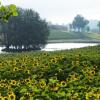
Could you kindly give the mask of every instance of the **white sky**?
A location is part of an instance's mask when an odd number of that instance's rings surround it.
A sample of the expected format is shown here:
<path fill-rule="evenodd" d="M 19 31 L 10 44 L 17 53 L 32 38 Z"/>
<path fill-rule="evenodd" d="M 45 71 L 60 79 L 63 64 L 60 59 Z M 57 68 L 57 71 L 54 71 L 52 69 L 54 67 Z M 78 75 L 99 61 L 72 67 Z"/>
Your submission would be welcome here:
<path fill-rule="evenodd" d="M 46 21 L 50 21 L 54 23 L 58 23 L 60 24 L 64 23 L 66 24 L 72 22 L 73 18 L 78 14 L 81 14 L 83 16 L 87 19 L 91 19 L 96 20 L 94 19 L 100 20 L 100 0 L 0 0 L 3 2 L 1 3 L 5 5 L 12 4 L 16 4 L 16 5 L 21 7 L 24 8 L 31 8 L 39 13 L 42 18 L 48 20 Z"/>

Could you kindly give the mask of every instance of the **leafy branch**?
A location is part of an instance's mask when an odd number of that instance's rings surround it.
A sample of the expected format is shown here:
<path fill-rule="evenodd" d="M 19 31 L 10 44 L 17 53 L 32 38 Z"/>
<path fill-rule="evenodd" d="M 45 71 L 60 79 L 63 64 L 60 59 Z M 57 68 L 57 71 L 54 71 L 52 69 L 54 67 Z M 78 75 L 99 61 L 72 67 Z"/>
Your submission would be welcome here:
<path fill-rule="evenodd" d="M 16 5 L 12 4 L 5 6 L 1 4 L 1 0 L 0 3 L 0 20 L 7 21 L 8 21 L 9 17 L 12 16 L 17 16 L 18 15 Z"/>

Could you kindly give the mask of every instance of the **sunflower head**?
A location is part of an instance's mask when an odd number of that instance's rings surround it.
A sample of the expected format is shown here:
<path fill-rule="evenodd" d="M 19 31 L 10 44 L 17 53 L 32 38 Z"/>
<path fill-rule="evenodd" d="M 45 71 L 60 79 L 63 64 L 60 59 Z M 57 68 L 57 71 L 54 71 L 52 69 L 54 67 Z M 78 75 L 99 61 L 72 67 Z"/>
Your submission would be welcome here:
<path fill-rule="evenodd" d="M 3 97 L 3 100 L 9 100 L 8 97 Z"/>
<path fill-rule="evenodd" d="M 11 80 L 11 85 L 16 86 L 17 83 L 16 80 Z"/>
<path fill-rule="evenodd" d="M 18 68 L 16 67 L 14 67 L 13 71 L 18 71 Z"/>
<path fill-rule="evenodd" d="M 44 79 L 41 79 L 39 82 L 39 84 L 41 88 L 45 88 L 46 87 L 46 83 Z"/>
<path fill-rule="evenodd" d="M 27 78 L 26 80 L 25 78 L 25 83 L 30 84 L 31 84 L 32 81 L 31 78 Z"/>
<path fill-rule="evenodd" d="M 66 81 L 61 81 L 60 84 L 61 87 L 66 87 L 67 85 Z"/>
<path fill-rule="evenodd" d="M 51 91 L 57 92 L 59 88 L 60 87 L 56 86 L 50 89 L 53 90 Z"/>
<path fill-rule="evenodd" d="M 4 100 L 4 97 L 2 96 L 0 96 L 0 100 Z"/>
<path fill-rule="evenodd" d="M 23 95 L 21 98 L 20 96 L 20 100 L 25 100 L 25 97 Z"/>
<path fill-rule="evenodd" d="M 7 100 L 16 100 L 16 95 L 13 93 L 9 94 L 8 97 L 9 99 Z"/>

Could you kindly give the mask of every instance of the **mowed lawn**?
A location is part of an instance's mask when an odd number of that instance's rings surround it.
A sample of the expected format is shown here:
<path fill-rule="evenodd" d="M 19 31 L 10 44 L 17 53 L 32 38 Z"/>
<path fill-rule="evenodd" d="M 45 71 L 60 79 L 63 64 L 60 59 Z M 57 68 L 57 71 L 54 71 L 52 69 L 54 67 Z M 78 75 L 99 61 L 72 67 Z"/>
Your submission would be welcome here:
<path fill-rule="evenodd" d="M 100 34 L 96 33 L 89 33 L 81 32 L 83 33 L 77 32 L 70 32 L 62 30 L 52 29 L 50 31 L 50 36 L 49 34 L 48 40 L 73 40 L 71 41 L 76 40 L 81 40 L 79 41 L 83 40 L 87 40 L 85 41 L 90 40 L 99 41 L 100 39 Z"/>

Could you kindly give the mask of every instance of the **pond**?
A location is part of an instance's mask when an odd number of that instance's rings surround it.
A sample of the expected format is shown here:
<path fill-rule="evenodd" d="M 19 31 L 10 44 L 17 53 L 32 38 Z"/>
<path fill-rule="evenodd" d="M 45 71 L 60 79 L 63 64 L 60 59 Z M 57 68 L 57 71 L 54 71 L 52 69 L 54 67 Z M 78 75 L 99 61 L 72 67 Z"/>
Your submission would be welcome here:
<path fill-rule="evenodd" d="M 50 51 L 63 50 L 69 49 L 80 48 L 90 46 L 94 46 L 99 44 L 97 43 L 50 43 L 46 45 L 44 49 L 41 50 L 44 51 Z M 4 47 L 0 47 L 0 53 L 5 53 L 1 51 Z"/>
<path fill-rule="evenodd" d="M 80 48 L 90 46 L 94 46 L 99 44 L 97 43 L 50 43 L 46 45 L 44 49 L 41 50 L 46 51 L 50 51 L 63 50 L 69 49 Z"/>

